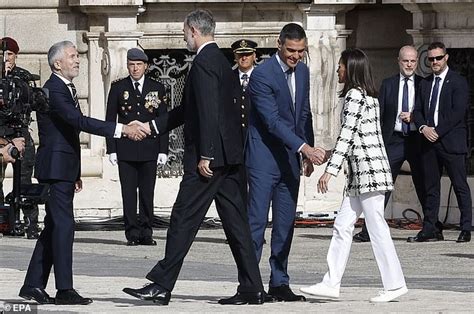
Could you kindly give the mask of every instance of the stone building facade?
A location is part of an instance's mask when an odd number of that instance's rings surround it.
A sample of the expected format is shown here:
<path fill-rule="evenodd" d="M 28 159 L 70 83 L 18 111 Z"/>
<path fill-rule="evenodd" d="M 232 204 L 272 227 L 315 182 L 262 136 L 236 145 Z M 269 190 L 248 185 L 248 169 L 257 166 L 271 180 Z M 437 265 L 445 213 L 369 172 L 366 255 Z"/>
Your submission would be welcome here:
<path fill-rule="evenodd" d="M 398 71 L 396 59 L 399 46 L 413 43 L 421 51 L 420 74 L 427 71 L 423 53 L 429 43 L 435 40 L 443 41 L 451 49 L 468 49 L 474 46 L 474 2 L 470 0 L 453 1 L 437 0 L 412 1 L 408 0 L 324 0 L 320 1 L 274 0 L 175 1 L 171 0 L 1 0 L 0 5 L 0 35 L 14 37 L 20 45 L 19 65 L 41 76 L 39 84 L 43 84 L 50 74 L 46 53 L 53 43 L 63 40 L 70 40 L 76 44 L 80 53 L 81 65 L 80 75 L 75 81 L 79 94 L 81 107 L 84 113 L 103 120 L 105 114 L 106 98 L 110 84 L 113 80 L 126 75 L 126 50 L 138 45 L 147 51 L 183 49 L 183 20 L 187 12 L 197 8 L 211 9 L 217 21 L 216 40 L 221 48 L 226 48 L 238 38 L 248 38 L 258 43 L 259 48 L 275 48 L 278 32 L 285 23 L 294 22 L 302 24 L 308 34 L 309 54 L 307 60 L 311 73 L 311 100 L 316 142 L 328 148 L 333 144 L 338 130 L 340 106 L 337 96 L 338 88 L 336 70 L 340 52 L 347 47 L 358 47 L 364 49 L 371 59 L 377 82 Z M 121 214 L 121 200 L 117 169 L 109 164 L 105 155 L 105 142 L 102 138 L 83 133 L 81 137 L 84 191 L 76 196 L 75 206 L 78 216 L 113 216 Z M 324 195 L 316 194 L 316 183 L 324 168 L 318 168 L 311 178 L 303 178 L 298 209 L 307 212 L 331 212 L 337 209 L 341 200 L 344 181 L 342 173 L 332 184 L 331 192 Z M 169 211 L 176 195 L 179 178 L 160 178 L 156 183 L 155 204 L 157 213 Z M 408 206 L 420 210 L 410 180 L 402 176 L 398 182 L 393 204 L 393 210 L 386 215 L 400 216 L 400 209 Z M 448 182 L 443 181 L 443 205 L 447 195 Z M 457 221 L 456 211 L 449 214 L 452 221 Z M 35 125 L 33 134 L 37 138 Z"/>

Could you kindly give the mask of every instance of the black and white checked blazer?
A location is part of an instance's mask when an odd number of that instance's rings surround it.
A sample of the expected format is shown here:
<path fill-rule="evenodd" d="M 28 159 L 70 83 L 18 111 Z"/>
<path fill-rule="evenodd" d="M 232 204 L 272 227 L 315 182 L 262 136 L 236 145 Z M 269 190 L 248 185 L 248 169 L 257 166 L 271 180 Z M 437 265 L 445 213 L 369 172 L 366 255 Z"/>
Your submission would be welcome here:
<path fill-rule="evenodd" d="M 344 101 L 340 134 L 337 139 L 335 147 L 326 167 L 326 172 L 336 176 L 342 167 L 345 159 L 348 163 L 347 183 L 345 189 L 345 194 L 349 196 L 356 196 L 365 193 L 375 191 L 384 191 L 393 190 L 393 184 L 390 167 L 384 146 L 380 124 L 380 113 L 378 99 L 366 95 L 365 91 L 353 88 L 347 92 Z"/>

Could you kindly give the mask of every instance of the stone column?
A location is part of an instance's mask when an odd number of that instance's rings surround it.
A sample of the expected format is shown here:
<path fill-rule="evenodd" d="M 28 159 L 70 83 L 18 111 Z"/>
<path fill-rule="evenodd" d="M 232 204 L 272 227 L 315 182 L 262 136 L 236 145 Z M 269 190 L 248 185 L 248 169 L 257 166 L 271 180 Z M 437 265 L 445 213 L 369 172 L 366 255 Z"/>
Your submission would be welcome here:
<path fill-rule="evenodd" d="M 341 51 L 346 48 L 346 39 L 353 31 L 345 29 L 345 13 L 356 5 L 322 5 L 311 4 L 298 6 L 303 13 L 303 23 L 308 39 L 308 58 L 307 63 L 310 69 L 310 100 L 313 119 L 313 126 L 316 146 L 322 146 L 327 149 L 331 149 L 338 134 L 340 122 L 340 107 L 337 94 L 339 87 L 336 71 Z M 303 179 L 298 205 L 303 207 L 304 212 L 331 212 L 339 208 L 344 186 L 344 174 L 342 173 L 331 181 L 331 188 L 328 194 L 317 194 L 317 181 L 324 170 L 324 166 L 319 167 L 315 166 L 315 171 L 311 177 Z"/>

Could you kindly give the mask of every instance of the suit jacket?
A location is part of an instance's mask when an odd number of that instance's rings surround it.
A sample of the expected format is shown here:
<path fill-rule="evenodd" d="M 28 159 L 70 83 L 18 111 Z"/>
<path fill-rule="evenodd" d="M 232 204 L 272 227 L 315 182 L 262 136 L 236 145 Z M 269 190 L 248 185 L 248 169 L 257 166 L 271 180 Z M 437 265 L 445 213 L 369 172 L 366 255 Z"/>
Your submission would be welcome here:
<path fill-rule="evenodd" d="M 168 131 L 184 123 L 184 136 L 185 140 L 184 157 L 184 172 L 196 172 L 198 161 L 203 157 L 212 158 L 210 166 L 215 167 L 241 164 L 243 159 L 243 151 L 241 138 L 239 109 L 235 95 L 237 80 L 228 61 L 214 42 L 205 46 L 194 59 L 193 64 L 185 83 L 183 98 L 181 105 L 155 119 L 156 124 L 160 133 Z"/>
<path fill-rule="evenodd" d="M 272 173 L 279 173 L 290 170 L 295 175 L 300 169 L 298 149 L 305 143 L 314 146 L 314 138 L 312 124 L 312 118 L 309 101 L 309 69 L 304 63 L 298 63 L 295 70 L 295 106 L 293 103 L 285 75 L 275 55 L 253 70 L 248 87 L 252 105 L 249 120 L 249 131 L 246 146 L 246 165 L 251 168 L 260 169 Z"/>
<path fill-rule="evenodd" d="M 342 166 L 345 159 L 348 161 L 348 168 L 347 181 L 345 189 L 346 195 L 355 196 L 365 193 L 375 191 L 384 191 L 393 190 L 393 185 L 391 171 L 383 141 L 380 124 L 380 111 L 377 99 L 366 95 L 365 91 L 354 88 L 348 91 L 345 97 L 344 102 L 340 134 L 337 139 L 335 147 L 326 167 L 326 171 L 336 177 Z"/>
<path fill-rule="evenodd" d="M 399 96 L 400 74 L 399 73 L 391 77 L 384 79 L 380 88 L 380 91 L 378 99 L 379 100 L 381 120 L 382 134 L 384 142 L 387 143 L 394 131 L 395 124 L 398 114 Z M 415 97 L 416 97 L 420 83 L 423 78 L 419 75 L 415 75 L 414 80 L 415 93 Z"/>
<path fill-rule="evenodd" d="M 79 137 L 80 131 L 107 137 L 113 137 L 115 131 L 116 123 L 103 121 L 84 116 L 79 107 L 76 108 L 74 100 L 69 89 L 63 81 L 56 75 L 52 74 L 43 87 L 49 89 L 49 104 L 50 108 L 48 113 L 37 112 L 37 116 L 39 139 L 39 146 L 37 152 L 35 166 L 35 177 L 39 180 L 61 180 L 74 182 L 80 178 L 80 155 L 81 151 Z"/>
<path fill-rule="evenodd" d="M 128 76 L 112 83 L 108 98 L 106 116 L 107 121 L 116 122 L 118 117 L 118 123 L 127 124 L 132 121 L 137 120 L 143 122 L 148 122 L 167 111 L 167 106 L 165 94 L 165 90 L 162 84 L 145 76 L 141 98 L 137 97 L 131 78 Z M 106 138 L 107 148 L 107 154 L 116 153 L 118 160 L 129 161 L 146 161 L 157 160 L 158 154 L 161 153 L 168 154 L 168 149 L 169 137 L 167 131 L 158 136 L 156 134 L 149 136 L 141 141 L 136 141 L 126 138 L 115 139 L 111 138 Z"/>
<path fill-rule="evenodd" d="M 440 141 L 445 150 L 450 153 L 463 154 L 467 153 L 467 124 L 466 120 L 468 107 L 469 89 L 466 79 L 449 69 L 444 81 L 439 95 L 438 118 L 438 125 L 434 128 L 439 136 L 438 142 Z M 429 104 L 432 84 L 434 79 L 434 74 L 424 79 L 420 84 L 420 91 L 417 96 L 415 110 L 415 121 L 417 128 L 428 124 L 427 120 L 429 113 Z"/>

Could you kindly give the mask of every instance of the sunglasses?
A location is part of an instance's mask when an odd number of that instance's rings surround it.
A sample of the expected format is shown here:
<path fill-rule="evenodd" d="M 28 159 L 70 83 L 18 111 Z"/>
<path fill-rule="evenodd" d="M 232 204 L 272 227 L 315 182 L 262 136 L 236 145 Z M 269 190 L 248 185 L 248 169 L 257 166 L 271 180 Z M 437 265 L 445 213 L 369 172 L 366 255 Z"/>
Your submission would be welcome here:
<path fill-rule="evenodd" d="M 445 56 L 446 55 L 441 55 L 439 56 L 433 57 L 429 57 L 427 58 L 429 62 L 433 62 L 435 60 L 439 61 L 443 59 Z"/>

